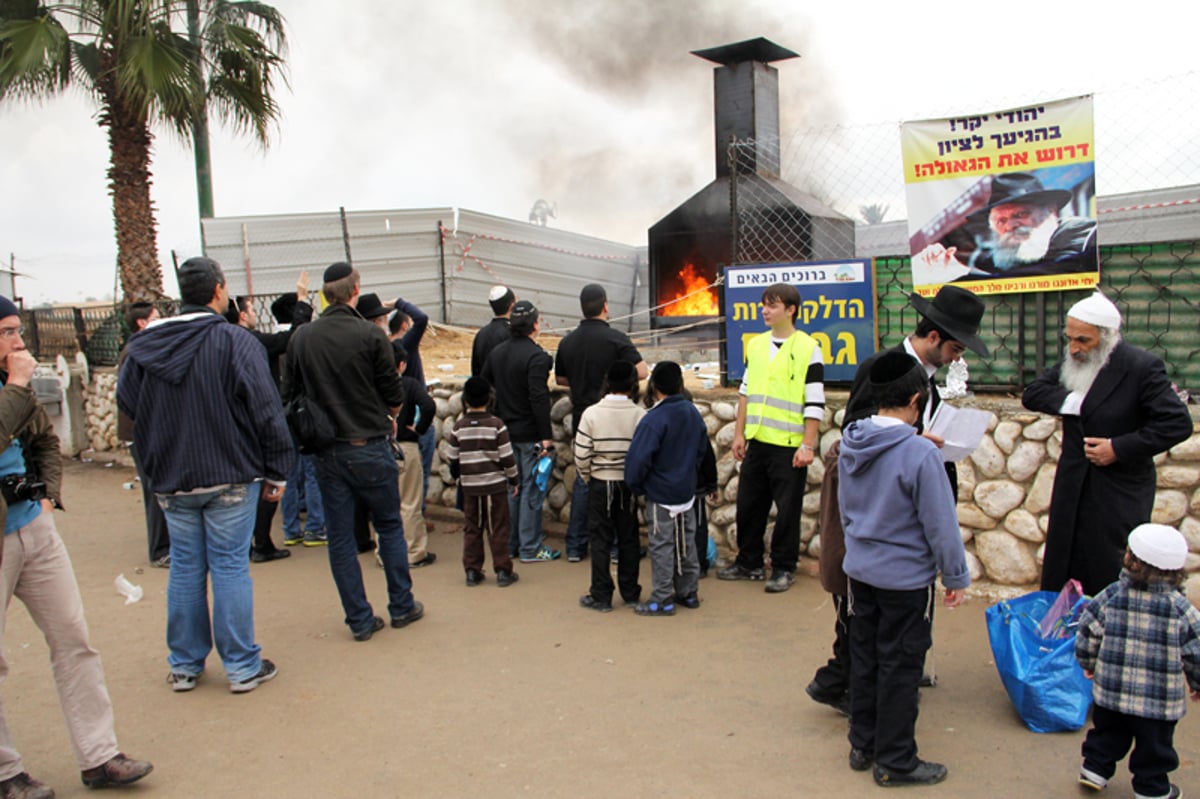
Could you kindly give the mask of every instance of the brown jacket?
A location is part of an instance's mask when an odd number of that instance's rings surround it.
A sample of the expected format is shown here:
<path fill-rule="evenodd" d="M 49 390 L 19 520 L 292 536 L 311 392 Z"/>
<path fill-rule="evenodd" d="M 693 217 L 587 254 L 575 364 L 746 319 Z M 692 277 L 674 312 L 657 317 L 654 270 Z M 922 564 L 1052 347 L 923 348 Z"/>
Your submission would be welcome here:
<path fill-rule="evenodd" d="M 47 498 L 61 507 L 62 465 L 58 438 L 44 409 L 38 403 L 32 388 L 5 384 L 0 390 L 0 441 L 11 441 L 26 432 L 27 450 L 25 454 L 29 471 L 37 473 L 46 484 Z M 0 495 L 0 530 L 2 530 L 7 517 L 7 505 Z M 0 556 L 4 548 L 0 547 Z"/>

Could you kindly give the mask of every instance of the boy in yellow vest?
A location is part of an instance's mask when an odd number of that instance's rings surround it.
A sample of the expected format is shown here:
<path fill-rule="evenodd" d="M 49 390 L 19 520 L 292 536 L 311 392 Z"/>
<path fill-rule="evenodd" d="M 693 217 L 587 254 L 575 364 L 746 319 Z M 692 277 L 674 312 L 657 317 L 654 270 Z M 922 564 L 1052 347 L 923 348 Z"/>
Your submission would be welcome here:
<path fill-rule="evenodd" d="M 771 329 L 751 339 L 746 348 L 746 367 L 741 386 L 732 453 L 741 462 L 736 515 L 738 554 L 735 563 L 718 571 L 719 580 L 764 580 L 765 530 L 772 501 L 777 507 L 770 554 L 772 573 L 764 589 L 770 593 L 787 592 L 793 581 L 799 555 L 801 511 L 808 465 L 812 463 L 818 440 L 818 426 L 824 414 L 823 355 L 816 340 L 794 327 L 801 296 L 795 286 L 777 282 L 764 290 L 761 302 L 763 320 Z"/>

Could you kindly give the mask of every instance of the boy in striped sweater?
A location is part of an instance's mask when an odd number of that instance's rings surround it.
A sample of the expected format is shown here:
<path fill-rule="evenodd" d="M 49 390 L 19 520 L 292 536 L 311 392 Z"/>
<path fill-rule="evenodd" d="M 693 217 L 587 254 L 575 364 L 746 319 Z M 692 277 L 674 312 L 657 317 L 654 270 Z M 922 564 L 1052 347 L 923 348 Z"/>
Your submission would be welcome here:
<path fill-rule="evenodd" d="M 447 455 L 452 475 L 459 480 L 464 504 L 463 564 L 466 572 L 466 585 L 473 587 L 483 582 L 484 549 L 482 536 L 487 531 L 498 586 L 507 587 L 520 578 L 512 569 L 512 558 L 509 552 L 510 518 L 508 494 L 516 495 L 519 484 L 516 462 L 506 425 L 487 410 L 491 397 L 491 385 L 482 377 L 472 377 L 465 384 L 462 396 L 466 412 L 447 435 Z"/>
<path fill-rule="evenodd" d="M 581 607 L 602 612 L 611 612 L 614 585 L 610 570 L 611 551 L 615 539 L 618 553 L 618 584 L 621 595 L 627 605 L 637 605 L 642 588 L 638 582 L 640 559 L 636 500 L 624 481 L 625 456 L 638 423 L 647 412 L 636 403 L 638 396 L 638 379 L 635 365 L 619 359 L 608 370 L 601 400 L 584 411 L 575 437 L 574 452 L 576 467 L 580 477 L 588 484 L 587 522 L 591 555 L 591 588 L 579 601 Z"/>

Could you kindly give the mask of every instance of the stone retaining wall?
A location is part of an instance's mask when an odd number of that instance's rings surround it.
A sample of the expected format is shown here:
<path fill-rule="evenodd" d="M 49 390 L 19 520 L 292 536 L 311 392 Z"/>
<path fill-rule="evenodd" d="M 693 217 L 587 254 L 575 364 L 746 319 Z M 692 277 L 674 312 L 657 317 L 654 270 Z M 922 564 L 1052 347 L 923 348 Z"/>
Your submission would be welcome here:
<path fill-rule="evenodd" d="M 1038 581 L 1054 473 L 1062 447 L 1059 419 L 1025 411 L 1017 399 L 973 396 L 955 404 L 987 410 L 993 417 L 980 448 L 958 466 L 959 492 L 958 516 L 973 580 L 985 579 L 1000 585 L 1024 586 Z M 1157 457 L 1158 485 L 1152 521 L 1178 526 L 1189 542 L 1188 572 L 1200 572 L 1200 426 L 1196 426 L 1191 438 Z M 720 500 L 709 508 L 709 530 L 723 560 L 730 560 L 736 544 L 735 506 L 739 467 L 731 455 L 737 394 L 715 391 L 696 398 L 695 404 L 704 419 L 716 449 Z M 565 523 L 570 515 L 570 492 L 576 475 L 570 446 L 571 402 L 564 392 L 552 392 L 552 420 L 557 459 L 545 510 L 546 516 Z M 456 493 L 445 458 L 442 431 L 462 413 L 461 388 L 445 386 L 433 389 L 438 415 L 434 423 L 439 441 L 430 477 L 428 501 L 453 507 Z M 85 396 L 89 438 L 96 450 L 115 449 L 115 377 L 111 371 L 97 371 Z M 809 469 L 801 531 L 803 555 L 813 558 L 819 555 L 820 533 L 817 518 L 823 463 L 819 456 Z M 821 426 L 820 455 L 840 438 L 845 392 L 830 392 L 828 412 Z"/>

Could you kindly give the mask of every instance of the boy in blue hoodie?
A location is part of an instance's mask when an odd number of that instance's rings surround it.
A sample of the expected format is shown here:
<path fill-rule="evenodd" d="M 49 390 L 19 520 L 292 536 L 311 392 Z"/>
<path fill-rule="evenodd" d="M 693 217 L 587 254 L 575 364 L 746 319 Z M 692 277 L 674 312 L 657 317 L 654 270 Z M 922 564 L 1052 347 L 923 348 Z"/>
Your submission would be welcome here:
<path fill-rule="evenodd" d="M 697 594 L 699 569 L 695 544 L 695 516 L 692 512 L 699 464 L 708 445 L 707 429 L 696 407 L 682 396 L 683 379 L 680 365 L 664 360 L 656 365 L 650 376 L 650 389 L 658 401 L 637 425 L 625 459 L 625 481 L 633 495 L 645 495 L 652 577 L 652 592 L 648 601 L 636 605 L 635 613 L 649 616 L 674 615 L 676 601 L 692 610 L 700 606 Z"/>
<path fill-rule="evenodd" d="M 946 590 L 945 605 L 958 606 L 970 581 L 953 498 L 938 448 L 930 441 L 916 434 L 915 424 L 921 417 L 930 388 L 925 370 L 905 352 L 889 352 L 876 359 L 868 374 L 879 409 L 876 414 L 852 423 L 844 432 L 839 459 L 839 501 L 845 536 L 844 570 L 849 578 L 851 677 L 850 768 L 864 772 L 874 763 L 874 781 L 881 786 L 931 784 L 943 781 L 948 773 L 944 765 L 919 760 L 914 735 L 918 706 L 918 690 L 931 637 L 935 581 L 940 570 Z"/>

